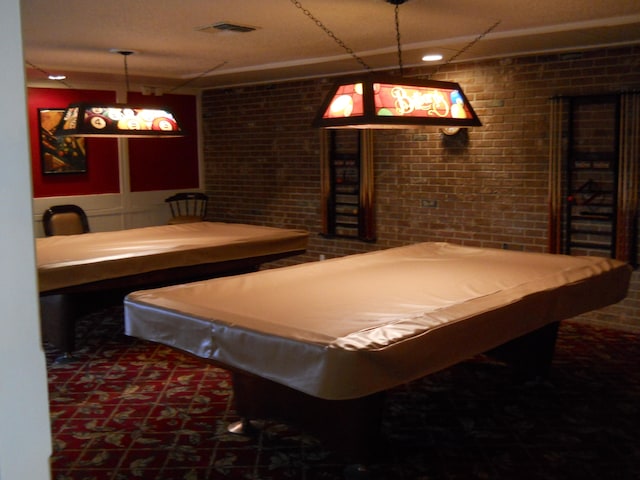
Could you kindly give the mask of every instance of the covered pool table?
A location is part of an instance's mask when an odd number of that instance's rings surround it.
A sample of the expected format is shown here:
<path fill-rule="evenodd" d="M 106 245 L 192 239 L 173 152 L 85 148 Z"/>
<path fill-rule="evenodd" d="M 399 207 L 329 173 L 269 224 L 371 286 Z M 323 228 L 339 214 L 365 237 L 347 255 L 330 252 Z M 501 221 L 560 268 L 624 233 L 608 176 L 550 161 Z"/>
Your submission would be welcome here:
<path fill-rule="evenodd" d="M 125 300 L 125 328 L 128 335 L 165 344 L 218 364 L 233 371 L 237 409 L 246 418 L 277 417 L 303 424 L 333 442 L 352 458 L 365 458 L 376 431 L 385 391 L 489 350 L 514 353 L 513 358 L 525 375 L 540 375 L 550 366 L 558 321 L 608 305 L 625 298 L 632 269 L 620 261 L 596 257 L 579 257 L 460 246 L 447 243 L 423 243 L 386 250 L 253 273 L 131 293 Z"/>
<path fill-rule="evenodd" d="M 98 297 L 106 292 L 127 292 L 137 289 L 257 270 L 262 263 L 305 252 L 309 233 L 302 230 L 216 222 L 196 222 L 187 224 L 157 226 L 116 231 L 89 233 L 65 236 L 54 236 L 36 239 L 36 251 L 39 288 L 43 310 L 43 330 L 46 338 L 65 353 L 73 350 L 75 316 L 74 311 L 86 304 L 96 302 Z"/>

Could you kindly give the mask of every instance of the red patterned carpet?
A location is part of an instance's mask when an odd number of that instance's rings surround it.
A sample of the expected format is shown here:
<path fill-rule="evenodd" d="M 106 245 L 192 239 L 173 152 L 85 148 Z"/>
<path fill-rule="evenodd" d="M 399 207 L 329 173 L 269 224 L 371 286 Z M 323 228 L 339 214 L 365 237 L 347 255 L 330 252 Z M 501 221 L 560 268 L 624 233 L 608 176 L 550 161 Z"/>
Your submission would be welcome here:
<path fill-rule="evenodd" d="M 390 392 L 381 442 L 381 453 L 370 469 L 370 478 L 377 480 L 467 480 L 471 479 L 506 480 L 640 480 L 640 335 L 566 322 L 561 327 L 552 373 L 547 382 L 525 385 L 513 384 L 507 367 L 482 356 Z M 53 441 L 52 475 L 55 480 L 202 480 L 206 479 L 297 480 L 342 479 L 345 466 L 340 457 L 309 436 L 289 426 L 266 420 L 254 438 L 227 434 L 226 425 L 238 419 L 234 411 L 228 373 L 168 348 L 122 335 L 122 309 L 117 307 L 83 318 L 78 327 L 77 361 L 66 365 L 52 362 L 59 352 L 47 349 Z"/>

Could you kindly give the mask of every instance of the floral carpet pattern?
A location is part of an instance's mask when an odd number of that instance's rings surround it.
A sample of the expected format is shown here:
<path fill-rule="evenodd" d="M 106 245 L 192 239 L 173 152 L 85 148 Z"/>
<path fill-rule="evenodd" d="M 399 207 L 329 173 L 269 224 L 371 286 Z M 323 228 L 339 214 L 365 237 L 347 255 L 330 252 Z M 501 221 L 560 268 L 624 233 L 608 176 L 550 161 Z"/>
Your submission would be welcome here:
<path fill-rule="evenodd" d="M 379 454 L 369 469 L 370 478 L 377 480 L 529 480 L 640 480 L 640 334 L 624 332 L 569 321 L 562 323 L 552 370 L 548 380 L 529 384 L 514 384 L 507 366 L 481 356 L 389 392 Z M 81 319 L 77 327 L 78 336 L 75 362 L 54 362 L 59 352 L 47 348 L 51 422 L 53 435 L 52 478 L 56 480 L 226 480 L 341 480 L 346 466 L 341 458 L 314 438 L 289 426 L 265 419 L 252 437 L 227 433 L 227 424 L 239 420 L 234 410 L 230 378 L 226 371 L 167 347 L 127 337 L 122 332 L 122 307 L 114 307 Z"/>

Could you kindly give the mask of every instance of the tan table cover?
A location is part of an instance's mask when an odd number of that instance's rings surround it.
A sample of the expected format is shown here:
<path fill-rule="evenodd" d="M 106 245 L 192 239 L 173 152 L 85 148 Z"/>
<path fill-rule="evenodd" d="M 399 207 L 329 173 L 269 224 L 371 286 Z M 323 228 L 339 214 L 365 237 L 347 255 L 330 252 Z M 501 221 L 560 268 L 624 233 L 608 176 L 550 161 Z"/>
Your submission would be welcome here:
<path fill-rule="evenodd" d="M 305 231 L 243 224 L 233 224 L 213 222 L 197 222 L 187 224 L 156 226 L 117 231 L 90 233 L 67 236 L 55 236 L 36 239 L 36 252 L 40 293 L 61 288 L 170 268 L 226 261 L 306 249 L 309 233 Z"/>
<path fill-rule="evenodd" d="M 624 263 L 599 257 L 576 257 L 457 246 L 445 243 L 423 243 L 405 247 L 159 289 L 135 292 L 125 298 L 125 326 L 127 334 L 169 345 L 325 399 L 357 398 L 401 384 L 451 365 L 556 321 L 619 301 L 626 295 L 631 269 Z"/>

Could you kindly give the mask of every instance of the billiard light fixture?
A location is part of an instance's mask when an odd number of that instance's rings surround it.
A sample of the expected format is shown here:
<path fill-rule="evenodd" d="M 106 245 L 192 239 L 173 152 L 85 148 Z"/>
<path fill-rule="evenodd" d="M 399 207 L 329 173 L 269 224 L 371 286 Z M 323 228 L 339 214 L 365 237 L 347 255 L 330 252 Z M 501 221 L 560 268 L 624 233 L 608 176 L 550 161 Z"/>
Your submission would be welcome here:
<path fill-rule="evenodd" d="M 356 79 L 349 79 L 335 83 L 317 114 L 313 126 L 321 128 L 365 128 L 378 129 L 401 128 L 414 128 L 425 126 L 468 127 L 481 125 L 480 121 L 459 85 L 453 82 L 431 81 L 418 81 L 395 77 L 369 74 Z"/>
<path fill-rule="evenodd" d="M 144 107 L 125 104 L 77 103 L 68 106 L 56 131 L 56 136 L 103 137 L 143 138 L 150 137 L 175 137 L 184 136 L 174 115 L 166 109 Z"/>
<path fill-rule="evenodd" d="M 400 77 L 381 75 L 369 72 L 357 77 L 349 78 L 335 83 L 325 99 L 313 122 L 313 127 L 326 128 L 398 129 L 415 128 L 426 126 L 439 126 L 456 128 L 482 125 L 458 83 L 450 82 L 407 79 L 403 75 L 399 20 L 399 6 L 408 0 L 385 0 L 395 6 L 395 21 Z"/>
<path fill-rule="evenodd" d="M 142 106 L 114 103 L 83 102 L 68 105 L 56 130 L 56 136 L 135 138 L 164 137 L 179 137 L 184 135 L 174 114 L 168 108 Z M 129 89 L 127 57 L 133 53 L 132 51 L 113 50 L 112 52 L 121 54 L 124 59 L 124 66 L 127 94 Z"/>

